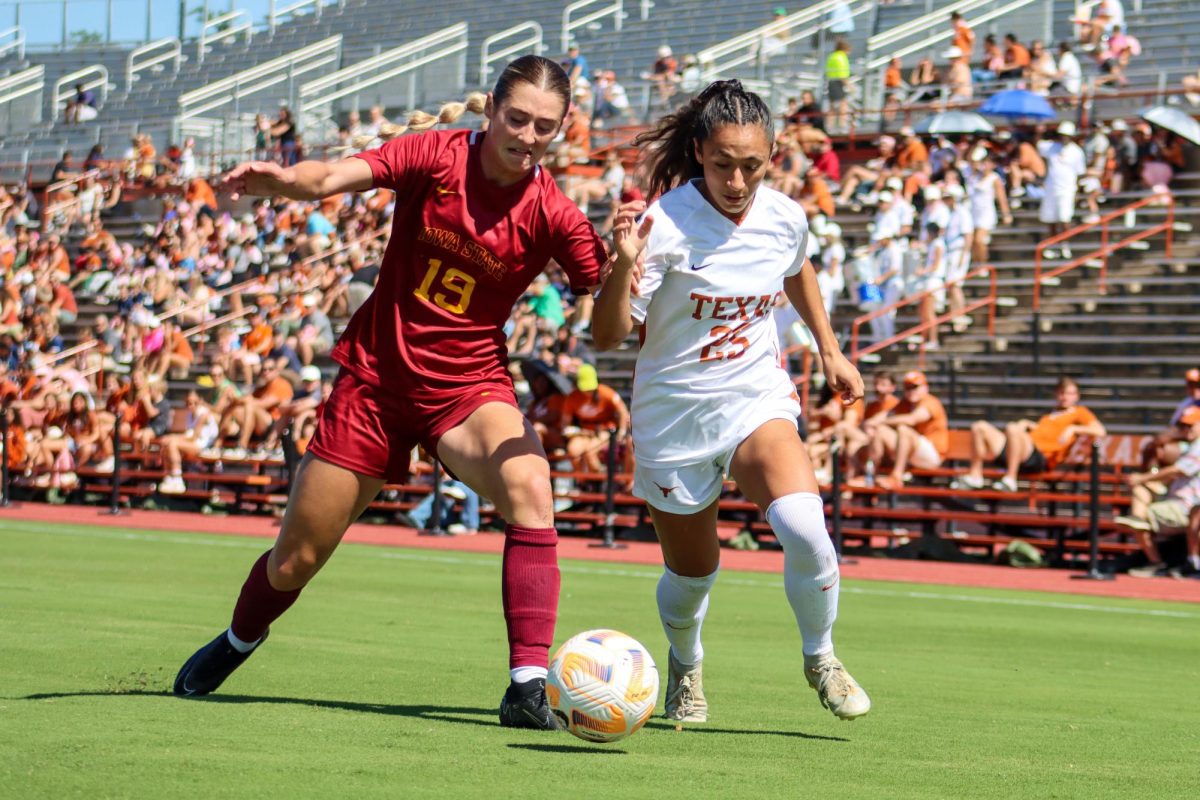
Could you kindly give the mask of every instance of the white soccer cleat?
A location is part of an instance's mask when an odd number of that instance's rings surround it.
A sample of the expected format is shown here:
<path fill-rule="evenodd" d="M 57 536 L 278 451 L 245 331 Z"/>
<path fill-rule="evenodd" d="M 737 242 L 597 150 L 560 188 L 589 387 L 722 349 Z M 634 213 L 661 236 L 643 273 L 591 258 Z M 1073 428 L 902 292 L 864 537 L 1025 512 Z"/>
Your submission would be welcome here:
<path fill-rule="evenodd" d="M 804 656 L 804 672 L 809 685 L 817 692 L 821 704 L 839 718 L 849 722 L 868 713 L 872 705 L 867 694 L 833 654 L 833 652 L 812 656 Z"/>
<path fill-rule="evenodd" d="M 702 676 L 702 661 L 688 670 L 678 663 L 672 651 L 669 656 L 669 666 L 664 715 L 666 719 L 681 722 L 707 722 L 707 702 L 703 691 Z"/>

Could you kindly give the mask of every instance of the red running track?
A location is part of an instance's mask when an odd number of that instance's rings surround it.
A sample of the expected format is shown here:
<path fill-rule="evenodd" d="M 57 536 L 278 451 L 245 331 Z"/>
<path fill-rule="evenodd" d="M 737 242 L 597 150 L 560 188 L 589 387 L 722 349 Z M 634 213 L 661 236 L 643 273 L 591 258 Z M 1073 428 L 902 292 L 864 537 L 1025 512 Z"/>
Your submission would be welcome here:
<path fill-rule="evenodd" d="M 1178 602 L 1200 603 L 1200 581 L 1165 578 L 1137 579 L 1122 575 L 1109 582 L 1073 580 L 1071 571 L 1047 569 L 1018 569 L 1001 566 L 876 558 L 864 558 L 842 566 L 842 574 L 845 579 L 1041 591 L 1094 596 Z M 126 529 L 192 532 L 274 538 L 278 529 L 278 520 L 257 516 L 213 517 L 195 513 L 133 510 L 116 517 L 94 507 L 24 503 L 0 510 L 0 526 L 5 519 L 60 524 L 84 524 Z M 468 537 L 423 537 L 410 528 L 357 524 L 346 534 L 345 541 L 378 546 L 501 554 L 504 538 L 499 534 L 484 533 Z M 563 536 L 558 547 L 562 558 L 648 565 L 662 564 L 659 549 L 655 543 L 629 542 L 625 549 L 607 550 L 588 546 L 595 540 Z M 722 550 L 723 568 L 781 574 L 783 558 L 781 551 L 748 551 Z"/>

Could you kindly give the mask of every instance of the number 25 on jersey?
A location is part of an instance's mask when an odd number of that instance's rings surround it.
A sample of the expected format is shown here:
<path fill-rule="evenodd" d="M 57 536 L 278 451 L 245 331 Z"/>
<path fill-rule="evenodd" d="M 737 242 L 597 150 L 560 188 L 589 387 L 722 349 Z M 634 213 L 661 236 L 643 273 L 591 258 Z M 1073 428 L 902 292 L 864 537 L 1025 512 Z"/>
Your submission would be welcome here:
<path fill-rule="evenodd" d="M 432 303 L 451 313 L 460 315 L 466 313 L 476 282 L 472 276 L 455 268 L 441 269 L 442 261 L 438 259 L 430 259 L 428 269 L 420 285 L 414 290 L 414 294 L 426 302 Z"/>
<path fill-rule="evenodd" d="M 749 346 L 749 341 L 744 337 L 737 335 L 749 328 L 750 322 L 745 322 L 735 327 L 731 327 L 724 325 L 716 325 L 711 329 L 709 335 L 713 338 L 701 349 L 700 362 L 707 362 L 736 359 L 744 355 Z"/>

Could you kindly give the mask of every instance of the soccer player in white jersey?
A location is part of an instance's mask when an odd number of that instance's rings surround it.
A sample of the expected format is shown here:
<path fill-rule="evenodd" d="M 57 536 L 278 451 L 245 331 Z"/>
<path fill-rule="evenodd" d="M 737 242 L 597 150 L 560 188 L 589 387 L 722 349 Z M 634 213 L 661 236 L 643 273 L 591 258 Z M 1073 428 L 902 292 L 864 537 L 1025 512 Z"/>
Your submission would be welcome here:
<path fill-rule="evenodd" d="M 636 463 L 633 492 L 647 501 L 664 555 L 665 569 L 657 590 L 658 609 L 670 646 L 666 717 L 680 721 L 706 721 L 707 705 L 703 690 L 701 629 L 720 562 L 716 528 L 718 500 L 726 473 L 737 481 L 740 491 L 763 510 L 785 552 L 785 589 L 803 638 L 804 674 L 824 705 L 843 720 L 863 716 L 871 706 L 866 694 L 834 655 L 831 633 L 837 610 L 839 570 L 810 461 L 796 429 L 801 407 L 788 374 L 780 367 L 779 344 L 770 309 L 781 292 L 787 295 L 814 334 L 828 383 L 848 404 L 863 396 L 862 377 L 841 353 L 822 304 L 815 270 L 806 255 L 807 223 L 799 204 L 761 184 L 770 160 L 773 137 L 770 111 L 758 96 L 743 89 L 739 81 L 719 81 L 639 138 L 639 146 L 646 155 L 651 196 L 663 192 L 639 224 L 640 203 L 623 206 L 614 229 L 617 259 L 594 309 L 593 338 L 598 349 L 612 349 L 640 324 L 644 341 L 636 365 L 631 414 Z"/>

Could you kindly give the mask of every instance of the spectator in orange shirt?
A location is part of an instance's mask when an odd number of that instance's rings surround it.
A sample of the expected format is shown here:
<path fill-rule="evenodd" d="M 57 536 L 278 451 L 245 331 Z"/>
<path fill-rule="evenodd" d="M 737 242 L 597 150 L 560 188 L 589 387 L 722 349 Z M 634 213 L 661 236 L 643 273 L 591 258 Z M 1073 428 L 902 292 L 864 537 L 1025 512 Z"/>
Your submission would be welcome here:
<path fill-rule="evenodd" d="M 799 192 L 797 200 L 810 219 L 820 214 L 831 217 L 835 214 L 835 203 L 827 182 L 819 169 L 812 166 L 807 173 Z"/>
<path fill-rule="evenodd" d="M 172 321 L 163 321 L 162 325 L 164 337 L 164 345 L 147 359 L 147 369 L 153 374 L 163 379 L 169 372 L 174 376 L 185 376 L 195 358 L 195 354 L 183 331 Z"/>
<path fill-rule="evenodd" d="M 562 418 L 564 404 L 567 396 L 573 392 L 570 382 L 566 377 L 544 362 L 534 359 L 528 359 L 520 362 L 520 371 L 530 388 L 530 400 L 525 415 L 541 439 L 544 448 L 548 454 L 565 447 Z"/>
<path fill-rule="evenodd" d="M 292 400 L 295 392 L 291 384 L 281 376 L 278 364 L 269 360 L 264 363 L 252 394 L 232 400 L 221 421 L 222 436 L 237 436 L 237 446 L 224 454 L 229 460 L 245 459 L 253 437 L 264 437 L 281 414 L 281 407 Z"/>
<path fill-rule="evenodd" d="M 834 441 L 839 441 L 844 446 L 850 436 L 858 432 L 864 418 L 865 406 L 862 397 L 849 406 L 843 404 L 840 396 L 835 395 L 827 385 L 822 389 L 818 404 L 810 419 L 809 431 L 805 444 L 819 484 L 829 484 L 832 478 L 831 446 Z"/>
<path fill-rule="evenodd" d="M 895 394 L 897 384 L 891 372 L 880 370 L 873 375 L 874 399 L 866 404 L 859 427 L 848 432 L 846 439 L 846 480 L 852 479 L 858 472 L 858 455 L 868 446 L 878 427 L 880 421 L 884 418 L 899 404 L 900 400 Z"/>
<path fill-rule="evenodd" d="M 1022 77 L 1025 70 L 1031 63 L 1031 56 L 1029 50 L 1019 43 L 1015 34 L 1010 33 L 1005 35 L 1005 44 L 1004 63 L 998 73 L 998 79 L 1018 79 Z"/>
<path fill-rule="evenodd" d="M 877 485 L 891 490 L 902 487 L 909 463 L 919 468 L 930 469 L 940 466 L 949 448 L 948 419 L 942 403 L 930 393 L 926 376 L 920 371 L 909 371 L 903 378 L 903 398 L 890 413 L 877 421 L 870 445 L 870 457 L 877 465 L 887 458 L 893 463 L 892 474 L 878 477 Z"/>
<path fill-rule="evenodd" d="M 185 198 L 192 208 L 201 209 L 207 206 L 214 215 L 218 207 L 215 194 L 210 184 L 202 178 L 197 177 L 190 181 L 185 192 Z"/>
<path fill-rule="evenodd" d="M 901 142 L 899 151 L 896 158 L 896 167 L 901 170 L 910 171 L 918 170 L 928 162 L 929 155 L 927 147 L 916 134 L 913 128 L 905 125 L 900 131 Z"/>
<path fill-rule="evenodd" d="M 1103 437 L 1107 434 L 1104 427 L 1090 410 L 1079 404 L 1080 392 L 1077 384 L 1070 378 L 1062 377 L 1056 386 L 1056 409 L 1036 422 L 1024 419 L 1009 423 L 1003 432 L 990 423 L 980 420 L 972 425 L 972 456 L 969 471 L 951 484 L 956 488 L 977 489 L 984 487 L 983 466 L 985 461 L 996 460 L 1004 465 L 1006 474 L 991 487 L 1001 491 L 1017 491 L 1018 473 L 1035 473 L 1055 469 L 1067 454 L 1079 436 Z"/>
<path fill-rule="evenodd" d="M 900 57 L 893 57 L 886 68 L 884 76 L 884 96 L 883 117 L 889 123 L 895 118 L 896 110 L 900 107 L 906 87 L 902 74 Z"/>
<path fill-rule="evenodd" d="M 954 30 L 952 46 L 959 48 L 968 60 L 972 55 L 976 37 L 973 31 L 969 26 L 960 12 L 956 11 L 949 16 Z"/>
<path fill-rule="evenodd" d="M 563 433 L 567 440 L 567 454 L 575 463 L 577 469 L 598 472 L 602 469 L 602 454 L 609 441 L 609 428 L 615 428 L 617 438 L 623 440 L 629 432 L 629 413 L 623 401 L 615 390 L 599 383 L 595 367 L 586 363 L 580 366 L 576 379 L 576 389 L 563 401 L 562 416 Z"/>

